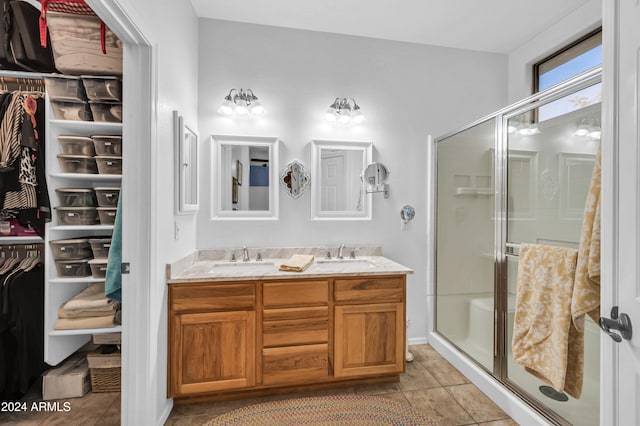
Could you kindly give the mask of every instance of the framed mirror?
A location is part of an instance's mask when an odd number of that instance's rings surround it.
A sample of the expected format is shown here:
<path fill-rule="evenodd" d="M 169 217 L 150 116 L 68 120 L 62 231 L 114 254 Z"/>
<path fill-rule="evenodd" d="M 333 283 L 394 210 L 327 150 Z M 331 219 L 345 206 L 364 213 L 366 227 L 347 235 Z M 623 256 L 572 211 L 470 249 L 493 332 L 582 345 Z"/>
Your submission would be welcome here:
<path fill-rule="evenodd" d="M 212 205 L 213 219 L 278 219 L 278 150 L 279 142 L 277 138 L 273 137 L 241 136 L 229 135 L 213 135 L 212 158 L 213 171 L 212 176 L 212 186 L 213 190 Z"/>
<path fill-rule="evenodd" d="M 365 189 L 361 176 L 362 170 L 371 162 L 373 145 L 371 141 L 346 141 L 312 140 L 312 180 L 311 191 L 313 220 L 371 220 L 371 197 L 365 197 Z"/>
<path fill-rule="evenodd" d="M 174 137 L 175 143 L 175 150 L 174 154 L 175 160 L 175 181 L 174 179 L 175 192 L 174 196 L 175 202 L 175 213 L 179 215 L 184 214 L 193 214 L 197 212 L 199 204 L 198 199 L 198 193 L 199 189 L 198 180 L 198 134 L 195 129 L 185 124 L 183 117 L 179 115 L 178 111 L 173 111 L 175 133 Z"/>
<path fill-rule="evenodd" d="M 280 177 L 280 183 L 288 194 L 294 199 L 303 195 L 310 181 L 310 177 L 302 163 L 295 160 L 287 165 Z"/>

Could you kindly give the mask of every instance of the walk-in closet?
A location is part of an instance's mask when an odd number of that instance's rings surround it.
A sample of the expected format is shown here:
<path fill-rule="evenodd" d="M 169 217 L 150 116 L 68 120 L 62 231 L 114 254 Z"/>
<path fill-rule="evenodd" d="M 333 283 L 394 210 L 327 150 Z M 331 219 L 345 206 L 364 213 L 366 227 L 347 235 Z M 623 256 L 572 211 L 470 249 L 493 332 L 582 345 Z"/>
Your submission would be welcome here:
<path fill-rule="evenodd" d="M 71 408 L 77 398 L 85 398 L 93 393 L 111 393 L 115 408 L 119 411 L 121 383 L 121 334 L 123 327 L 121 285 L 121 210 L 123 125 L 122 84 L 122 43 L 83 0 L 2 0 L 4 19 L 0 28 L 6 40 L 0 47 L 0 280 L 0 389 L 3 403 L 9 409 L 0 414 L 0 423 L 19 420 L 18 411 L 33 411 L 33 402 L 69 400 Z M 44 411 L 64 411 L 64 405 L 50 403 Z"/>

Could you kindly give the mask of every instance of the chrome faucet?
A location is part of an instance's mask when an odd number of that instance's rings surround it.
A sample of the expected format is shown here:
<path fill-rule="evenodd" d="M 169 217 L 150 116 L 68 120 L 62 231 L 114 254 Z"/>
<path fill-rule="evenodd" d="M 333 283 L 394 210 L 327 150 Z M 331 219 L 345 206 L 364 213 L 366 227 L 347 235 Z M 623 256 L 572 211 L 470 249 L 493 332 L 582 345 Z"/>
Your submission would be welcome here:
<path fill-rule="evenodd" d="M 341 259 L 340 260 L 344 259 L 343 254 L 343 250 L 345 247 L 344 243 L 339 246 L 337 255 L 337 259 Z"/>
<path fill-rule="evenodd" d="M 249 252 L 247 246 L 243 246 L 242 251 L 243 249 L 243 257 L 242 261 L 244 262 L 248 262 L 250 261 Z"/>

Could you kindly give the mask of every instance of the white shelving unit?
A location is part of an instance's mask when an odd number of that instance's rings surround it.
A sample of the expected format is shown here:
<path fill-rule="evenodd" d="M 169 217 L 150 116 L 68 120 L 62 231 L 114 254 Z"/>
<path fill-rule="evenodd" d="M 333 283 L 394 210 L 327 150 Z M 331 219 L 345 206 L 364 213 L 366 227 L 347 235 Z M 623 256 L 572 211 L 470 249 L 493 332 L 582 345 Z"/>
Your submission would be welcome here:
<path fill-rule="evenodd" d="M 118 332 L 122 330 L 122 326 L 96 329 L 54 330 L 54 325 L 58 318 L 57 311 L 62 304 L 84 289 L 88 284 L 104 280 L 91 277 L 73 278 L 59 277 L 49 244 L 53 240 L 84 237 L 97 237 L 110 236 L 113 230 L 112 225 L 71 226 L 58 224 L 57 215 L 54 207 L 59 205 L 55 188 L 85 188 L 103 186 L 121 186 L 121 175 L 62 173 L 56 156 L 61 153 L 58 136 L 63 135 L 89 136 L 96 135 L 122 135 L 122 124 L 84 121 L 72 121 L 52 119 L 55 115 L 47 98 L 46 103 L 46 166 L 48 186 L 52 209 L 52 221 L 45 226 L 45 329 L 45 362 L 52 366 L 58 364 L 90 340 L 93 334 Z"/>

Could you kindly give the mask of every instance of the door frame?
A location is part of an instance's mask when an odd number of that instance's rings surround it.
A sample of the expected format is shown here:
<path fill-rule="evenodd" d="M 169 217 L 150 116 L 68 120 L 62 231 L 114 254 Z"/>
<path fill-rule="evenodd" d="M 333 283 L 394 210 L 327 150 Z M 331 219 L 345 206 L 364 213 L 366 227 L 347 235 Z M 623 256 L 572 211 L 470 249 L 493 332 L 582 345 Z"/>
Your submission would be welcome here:
<path fill-rule="evenodd" d="M 124 161 L 123 166 L 121 200 L 123 204 L 122 215 L 122 261 L 132 265 L 130 273 L 122 275 L 122 296 L 127 302 L 122 305 L 122 317 L 126 325 L 122 330 L 121 409 L 121 425 L 138 425 L 155 424 L 158 419 L 167 418 L 173 405 L 169 399 L 164 407 L 156 407 L 156 373 L 152 371 L 150 334 L 151 324 L 151 284 L 157 277 L 153 265 L 157 263 L 156 238 L 152 230 L 157 228 L 157 218 L 140 214 L 156 204 L 153 178 L 157 155 L 153 142 L 157 135 L 157 67 L 154 47 L 119 3 L 108 0 L 87 0 L 88 4 L 123 42 L 123 85 L 127 88 L 123 93 L 124 114 L 123 138 L 137 142 L 123 145 L 123 156 L 137 161 Z"/>

